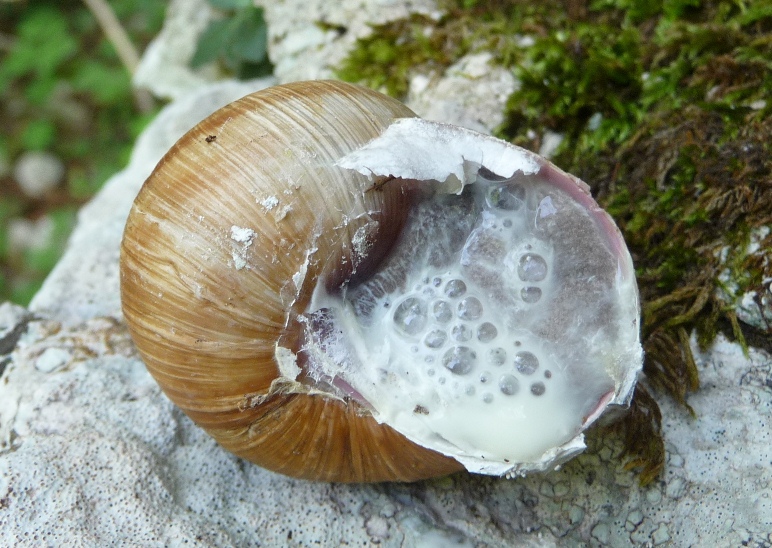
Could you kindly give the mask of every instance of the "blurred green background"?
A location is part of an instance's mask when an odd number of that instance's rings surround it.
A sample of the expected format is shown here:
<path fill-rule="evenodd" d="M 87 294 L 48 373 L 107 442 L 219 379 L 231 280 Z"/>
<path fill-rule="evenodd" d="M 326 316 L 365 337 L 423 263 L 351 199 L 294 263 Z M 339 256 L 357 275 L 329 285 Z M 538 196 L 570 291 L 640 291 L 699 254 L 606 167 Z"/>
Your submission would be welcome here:
<path fill-rule="evenodd" d="M 160 0 L 0 0 L 0 209 L 0 302 L 9 300 L 26 306 L 63 252 L 79 207 L 98 191 L 107 179 L 126 165 L 136 137 L 163 105 L 146 91 L 131 89 L 131 74 L 138 57 L 161 28 L 168 2 Z M 250 0 L 209 0 L 217 15 L 199 41 L 198 49 L 190 64 L 194 67 L 216 62 L 224 76 L 252 77 L 270 73 L 271 67 L 266 56 L 266 31 L 261 9 L 253 7 Z M 127 39 L 121 48 L 114 34 L 107 38 L 105 18 L 112 19 L 112 28 Z"/>
<path fill-rule="evenodd" d="M 77 209 L 102 186 L 106 179 L 126 164 L 135 138 L 159 108 L 151 97 L 135 95 L 131 87 L 131 76 L 89 8 L 80 0 L 0 2 L 0 219 L 0 299 L 27 304 L 59 257 L 74 223 Z M 109 4 L 136 49 L 140 52 L 161 28 L 166 2 L 158 0 L 114 0 Z"/>

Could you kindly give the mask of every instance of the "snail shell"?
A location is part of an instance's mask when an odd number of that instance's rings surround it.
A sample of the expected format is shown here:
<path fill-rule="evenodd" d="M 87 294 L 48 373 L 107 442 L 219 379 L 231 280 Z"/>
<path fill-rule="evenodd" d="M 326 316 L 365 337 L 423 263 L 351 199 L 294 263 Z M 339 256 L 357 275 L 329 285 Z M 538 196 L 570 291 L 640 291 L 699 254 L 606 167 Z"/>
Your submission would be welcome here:
<path fill-rule="evenodd" d="M 144 362 L 169 398 L 228 450 L 266 468 L 295 477 L 327 481 L 411 481 L 461 470 L 501 475 L 551 467 L 583 449 L 582 432 L 610 404 L 627 404 L 641 363 L 637 294 L 630 257 L 614 224 L 594 203 L 584 184 L 528 151 L 461 128 L 422 121 L 401 103 L 365 88 L 337 82 L 302 82 L 262 90 L 226 106 L 193 128 L 166 154 L 139 192 L 128 219 L 121 248 L 121 291 L 124 316 Z"/>

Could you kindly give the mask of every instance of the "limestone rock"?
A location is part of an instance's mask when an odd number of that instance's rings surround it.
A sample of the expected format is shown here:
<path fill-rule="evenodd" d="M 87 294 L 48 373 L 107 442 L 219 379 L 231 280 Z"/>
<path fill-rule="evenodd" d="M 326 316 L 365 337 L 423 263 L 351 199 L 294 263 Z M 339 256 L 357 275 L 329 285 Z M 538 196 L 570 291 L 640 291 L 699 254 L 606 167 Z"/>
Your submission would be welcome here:
<path fill-rule="evenodd" d="M 226 82 L 205 87 L 170 104 L 138 139 L 129 167 L 112 178 L 100 194 L 83 209 L 64 257 L 27 310 L 0 305 L 0 545 L 309 546 L 365 545 L 394 546 L 689 546 L 769 546 L 772 538 L 772 356 L 752 349 L 746 358 L 737 346 L 720 339 L 710 352 L 696 355 L 703 387 L 689 399 L 697 419 L 665 399 L 661 407 L 669 460 L 661 478 L 646 488 L 638 487 L 636 476 L 623 468 L 618 440 L 590 435 L 588 450 L 556 472 L 510 480 L 461 475 L 407 485 L 336 485 L 304 482 L 279 476 L 227 454 L 164 397 L 138 358 L 121 318 L 118 287 L 118 249 L 124 222 L 135 194 L 162 154 L 190 126 L 217 107 L 271 81 L 241 84 Z M 337 42 L 332 37 L 314 38 L 313 22 L 354 22 L 379 21 L 375 15 L 408 11 L 410 2 L 345 1 L 339 14 L 330 2 L 285 0 L 266 7 L 274 58 L 282 80 L 327 74 Z M 495 119 L 474 115 L 487 128 Z M 432 80 L 423 93 L 437 93 Z M 299 34 L 310 28 L 305 43 Z"/>
<path fill-rule="evenodd" d="M 356 0 L 345 0 L 334 2 L 323 0 L 285 0 L 278 2 L 271 0 L 256 0 L 257 4 L 263 6 L 268 24 L 270 52 L 270 57 L 274 65 L 274 73 L 280 82 L 330 78 L 334 75 L 334 68 L 346 55 L 357 39 L 369 35 L 372 31 L 372 26 L 403 18 L 413 13 L 419 13 L 430 16 L 439 14 L 435 0 L 388 0 L 384 1 Z"/>
<path fill-rule="evenodd" d="M 147 48 L 133 77 L 134 86 L 147 89 L 157 96 L 170 99 L 176 99 L 205 84 L 216 80 L 217 76 L 216 70 L 210 66 L 194 69 L 190 67 L 190 62 L 196 50 L 198 39 L 214 16 L 210 3 L 205 0 L 173 0 L 169 4 L 162 30 Z"/>

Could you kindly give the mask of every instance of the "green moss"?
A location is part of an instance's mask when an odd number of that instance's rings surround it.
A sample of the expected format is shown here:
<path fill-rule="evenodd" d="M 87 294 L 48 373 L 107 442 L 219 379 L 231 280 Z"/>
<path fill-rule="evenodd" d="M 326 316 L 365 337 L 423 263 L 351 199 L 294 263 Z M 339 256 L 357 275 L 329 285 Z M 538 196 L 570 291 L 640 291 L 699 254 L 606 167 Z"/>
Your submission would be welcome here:
<path fill-rule="evenodd" d="M 521 84 L 520 90 L 511 96 L 507 104 L 508 119 L 501 131 L 503 135 L 515 138 L 520 137 L 535 125 L 559 129 L 573 140 L 577 139 L 585 130 L 592 115 L 624 121 L 628 124 L 614 138 L 626 137 L 636 120 L 635 101 L 641 94 L 640 38 L 637 29 L 629 28 L 620 31 L 604 24 L 592 25 L 583 23 L 574 25 L 568 30 L 556 31 L 536 40 L 535 44 L 524 53 L 524 58 L 513 69 Z"/>
<path fill-rule="evenodd" d="M 407 93 L 411 71 L 419 69 L 423 72 L 443 69 L 460 57 L 467 48 L 462 35 L 457 27 L 451 20 L 446 18 L 436 21 L 426 16 L 414 14 L 410 18 L 372 27 L 372 34 L 357 41 L 357 46 L 338 69 L 337 76 L 343 80 L 361 83 L 395 97 L 404 97 Z"/>
<path fill-rule="evenodd" d="M 656 401 L 643 385 L 637 385 L 630 411 L 620 419 L 609 426 L 605 427 L 603 434 L 618 435 L 623 441 L 623 458 L 628 459 L 624 467 L 630 470 L 637 469 L 639 473 L 639 481 L 642 486 L 649 484 L 658 477 L 664 467 L 665 459 L 665 447 L 661 428 L 662 416 L 658 405 Z"/>
<path fill-rule="evenodd" d="M 772 224 L 772 125 L 767 97 L 772 96 L 772 17 L 752 17 L 724 2 L 690 4 L 687 21 L 677 20 L 680 15 L 654 14 L 636 27 L 627 46 L 642 64 L 626 66 L 630 79 L 615 78 L 605 86 L 588 86 L 574 102 L 591 108 L 565 111 L 556 119 L 554 93 L 542 91 L 537 83 L 544 73 L 524 81 L 524 87 L 510 98 L 508 124 L 501 131 L 508 137 L 521 140 L 525 129 L 562 130 L 566 136 L 555 162 L 589 182 L 598 201 L 614 216 L 634 257 L 643 304 L 644 370 L 648 384 L 658 393 L 666 392 L 688 408 L 687 394 L 699 388 L 699 373 L 689 345 L 689 334 L 694 331 L 701 347 L 708 346 L 721 329 L 745 346 L 745 332 L 751 330 L 738 321 L 730 306 L 717 296 L 723 270 L 728 269 L 737 295 L 753 290 L 764 293 L 763 279 L 772 276 L 772 265 L 746 252 L 752 229 Z M 564 48 L 565 69 L 557 60 L 550 65 L 550 78 L 577 82 L 577 74 L 587 79 L 594 66 L 609 61 L 609 52 L 598 38 L 607 32 L 603 25 L 587 25 L 581 48 Z M 641 481 L 648 481 L 664 455 L 656 445 L 635 444 L 625 437 L 634 464 L 642 466 Z M 637 396 L 626 426 L 641 432 L 641 420 L 652 420 L 651 402 L 647 401 L 645 414 Z M 524 117 L 523 101 L 543 105 Z M 624 108 L 614 108 L 615 101 L 626 101 Z M 554 47 L 557 40 L 548 37 L 547 46 Z M 591 127 L 592 116 L 601 121 Z"/>
<path fill-rule="evenodd" d="M 411 73 L 438 74 L 468 53 L 478 51 L 492 52 L 502 65 L 514 65 L 520 60 L 522 51 L 517 39 L 526 32 L 540 30 L 543 20 L 566 21 L 566 11 L 562 3 L 556 1 L 534 4 L 525 0 L 440 0 L 442 16 L 434 17 L 418 14 L 379 25 L 373 25 L 371 34 L 357 40 L 355 47 L 336 70 L 336 75 L 343 80 L 362 84 L 401 99 L 407 94 Z M 320 24 L 321 28 L 341 31 L 341 29 Z"/>
<path fill-rule="evenodd" d="M 445 4 L 445 16 L 439 20 L 413 18 L 377 27 L 371 38 L 361 40 L 341 71 L 342 77 L 387 90 L 393 95 L 404 96 L 412 68 L 441 70 L 466 53 L 480 49 L 494 52 L 496 62 L 512 70 L 522 84 L 507 101 L 505 123 L 497 130 L 500 137 L 535 150 L 547 129 L 565 135 L 554 162 L 588 182 L 598 202 L 612 214 L 624 235 L 635 261 L 643 307 L 642 338 L 645 351 L 645 384 L 638 389 L 629 415 L 620 424 L 631 466 L 640 469 L 643 484 L 657 476 L 665 460 L 656 395 L 669 394 L 688 409 L 688 394 L 699 387 L 698 369 L 688 341 L 692 332 L 704 349 L 721 330 L 745 346 L 746 336 L 769 348 L 770 331 L 760 333 L 738 321 L 731 306 L 717 296 L 719 287 L 732 297 L 749 291 L 766 292 L 763 281 L 772 277 L 772 262 L 747 251 L 754 229 L 772 225 L 772 8 L 765 0 L 663 0 L 644 3 L 636 0 L 597 0 L 593 2 L 527 2 L 515 0 L 470 0 Z M 772 235 L 767 234 L 760 247 L 772 249 Z M 533 45 L 522 47 L 522 36 L 531 37 Z"/>

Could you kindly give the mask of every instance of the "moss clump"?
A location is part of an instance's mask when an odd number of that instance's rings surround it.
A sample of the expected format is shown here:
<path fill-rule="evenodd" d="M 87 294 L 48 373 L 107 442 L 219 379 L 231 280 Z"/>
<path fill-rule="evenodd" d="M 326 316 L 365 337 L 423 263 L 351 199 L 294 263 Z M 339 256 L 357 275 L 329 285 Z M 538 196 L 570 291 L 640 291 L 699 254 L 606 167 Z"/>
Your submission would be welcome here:
<path fill-rule="evenodd" d="M 639 469 L 639 481 L 641 485 L 646 485 L 656 479 L 664 467 L 665 459 L 665 448 L 661 428 L 662 416 L 658 405 L 656 401 L 645 387 L 639 384 L 636 388 L 629 412 L 620 419 L 609 426 L 605 427 L 605 431 L 617 435 L 622 439 L 623 447 L 623 456 L 628 459 L 624 467 L 629 470 L 634 469 Z"/>
<path fill-rule="evenodd" d="M 428 35 L 440 40 L 426 50 L 410 44 L 416 20 L 391 23 L 375 30 L 389 41 L 389 62 L 368 64 L 366 70 L 387 75 L 384 82 L 357 76 L 351 68 L 345 75 L 404 95 L 411 66 L 433 63 L 437 69 L 451 64 L 460 55 L 478 49 L 495 52 L 497 62 L 513 71 L 522 85 L 509 99 L 500 137 L 536 150 L 547 129 L 565 135 L 554 162 L 586 180 L 600 204 L 612 214 L 624 235 L 635 261 L 643 305 L 642 334 L 647 385 L 657 393 L 668 393 L 688 409 L 687 395 L 699 387 L 698 369 L 689 344 L 690 333 L 696 332 L 699 345 L 705 348 L 721 330 L 745 345 L 746 337 L 769 349 L 771 326 L 758 330 L 739 321 L 728 303 L 719 297 L 720 289 L 734 297 L 751 290 L 763 295 L 772 273 L 772 260 L 747 252 L 753 234 L 762 235 L 760 249 L 772 249 L 772 234 L 759 229 L 772 225 L 772 35 L 772 6 L 763 0 L 664 0 L 644 3 L 632 0 L 607 0 L 533 3 L 516 0 L 466 0 L 446 5 L 446 16 L 436 21 L 423 20 L 422 25 L 434 25 Z M 660 416 L 656 401 L 642 385 L 637 389 L 630 414 L 614 430 L 622 433 L 630 465 L 641 470 L 641 483 L 653 480 L 665 464 Z M 366 42 L 361 42 L 346 66 L 373 60 Z M 397 65 L 401 86 L 389 88 L 390 66 Z M 522 37 L 530 37 L 530 44 L 524 47 Z"/>
<path fill-rule="evenodd" d="M 441 15 L 432 17 L 416 14 L 379 25 L 373 25 L 371 35 L 357 40 L 356 46 L 336 70 L 336 75 L 343 80 L 362 84 L 401 99 L 407 94 L 411 73 L 438 74 L 468 53 L 476 51 L 493 52 L 501 64 L 509 66 L 518 62 L 522 49 L 517 39 L 525 33 L 542 29 L 544 20 L 566 22 L 567 13 L 561 2 L 553 0 L 537 5 L 525 0 L 439 0 Z"/>
<path fill-rule="evenodd" d="M 338 69 L 337 76 L 346 81 L 362 83 L 370 87 L 384 92 L 394 97 L 404 97 L 408 90 L 410 72 L 418 69 L 424 72 L 444 69 L 464 54 L 469 49 L 461 28 L 446 18 L 436 21 L 424 15 L 415 14 L 408 18 L 372 27 L 372 34 L 358 40 L 357 46 Z"/>

